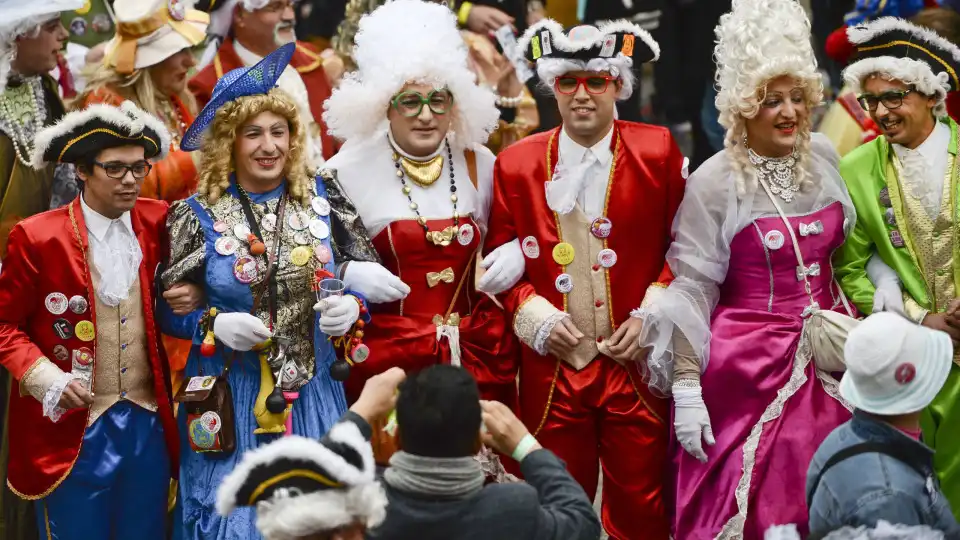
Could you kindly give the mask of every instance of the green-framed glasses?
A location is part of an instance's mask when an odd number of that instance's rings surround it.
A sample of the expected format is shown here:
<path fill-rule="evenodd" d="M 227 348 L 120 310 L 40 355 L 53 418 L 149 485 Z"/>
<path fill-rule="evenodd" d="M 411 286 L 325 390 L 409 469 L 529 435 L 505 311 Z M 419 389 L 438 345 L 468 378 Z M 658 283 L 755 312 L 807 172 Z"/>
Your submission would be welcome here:
<path fill-rule="evenodd" d="M 394 97 L 391 101 L 391 105 L 395 109 L 403 116 L 409 118 L 416 117 L 420 115 L 423 109 L 426 104 L 434 115 L 443 115 L 447 113 L 453 105 L 454 99 L 452 94 L 448 89 L 432 90 L 425 98 L 420 92 L 411 91 L 403 92 Z"/>

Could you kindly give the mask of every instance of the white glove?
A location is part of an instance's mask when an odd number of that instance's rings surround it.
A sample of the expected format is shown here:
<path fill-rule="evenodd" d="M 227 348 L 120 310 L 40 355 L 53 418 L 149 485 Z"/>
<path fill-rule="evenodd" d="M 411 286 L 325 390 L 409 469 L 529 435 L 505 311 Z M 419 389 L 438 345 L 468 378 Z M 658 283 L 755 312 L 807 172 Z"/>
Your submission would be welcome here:
<path fill-rule="evenodd" d="M 406 297 L 410 292 L 410 287 L 380 264 L 371 262 L 353 261 L 347 267 L 343 279 L 346 289 L 357 292 L 363 296 L 371 303 L 386 303 L 398 301 Z"/>
<path fill-rule="evenodd" d="M 685 451 L 701 462 L 706 463 L 708 458 L 703 448 L 701 438 L 708 445 L 714 445 L 715 441 L 707 408 L 702 398 L 700 387 L 679 387 L 674 385 L 672 389 L 674 400 L 674 424 L 676 436 Z"/>
<path fill-rule="evenodd" d="M 216 316 L 214 323 L 214 329 L 215 337 L 228 347 L 236 351 L 247 351 L 269 339 L 272 335 L 260 319 L 248 313 L 223 313 Z"/>
<path fill-rule="evenodd" d="M 876 288 L 872 311 L 874 312 L 889 311 L 904 314 L 903 298 L 901 290 L 901 282 L 896 272 L 881 259 L 875 252 L 871 257 L 866 266 L 867 275 Z"/>
<path fill-rule="evenodd" d="M 514 240 L 498 247 L 483 259 L 481 266 L 486 271 L 481 278 L 477 287 L 479 291 L 495 295 L 512 288 L 523 275 L 525 270 L 525 259 L 518 238 Z"/>
<path fill-rule="evenodd" d="M 326 335 L 336 337 L 345 335 L 360 317 L 360 307 L 356 298 L 350 295 L 328 297 L 323 299 L 314 306 L 314 310 L 321 314 L 319 325 L 321 331 Z"/>

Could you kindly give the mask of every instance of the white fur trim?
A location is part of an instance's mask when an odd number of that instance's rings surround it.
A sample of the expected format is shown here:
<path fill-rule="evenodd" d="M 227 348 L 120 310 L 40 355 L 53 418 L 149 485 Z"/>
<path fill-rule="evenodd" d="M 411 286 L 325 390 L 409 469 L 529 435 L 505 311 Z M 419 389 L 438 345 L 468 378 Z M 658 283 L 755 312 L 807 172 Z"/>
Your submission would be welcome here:
<path fill-rule="evenodd" d="M 57 123 L 42 130 L 35 137 L 35 149 L 31 159 L 31 165 L 38 170 L 47 165 L 43 157 L 53 140 L 97 118 L 115 126 L 127 134 L 132 135 L 142 132 L 144 124 L 147 123 L 161 135 L 161 143 L 165 142 L 165 146 L 161 148 L 161 157 L 170 146 L 170 136 L 167 130 L 160 121 L 138 108 L 131 101 L 125 101 L 120 108 L 104 104 L 97 104 L 91 105 L 84 109 L 66 114 Z"/>
<path fill-rule="evenodd" d="M 347 75 L 325 103 L 324 119 L 331 134 L 342 140 L 364 140 L 377 137 L 386 137 L 389 124 L 387 114 L 390 99 L 408 82 L 430 84 L 438 88 L 447 87 L 455 97 L 450 140 L 456 151 L 485 143 L 489 135 L 498 126 L 499 116 L 493 92 L 477 85 L 475 74 L 469 70 L 467 49 L 457 27 L 455 14 L 443 5 L 413 0 L 395 0 L 385 4 L 361 19 L 355 39 L 354 59 L 359 69 Z"/>
<path fill-rule="evenodd" d="M 270 463 L 282 457 L 316 462 L 332 475 L 334 479 L 348 485 L 360 485 L 371 480 L 372 471 L 363 471 L 355 467 L 320 442 L 298 436 L 286 436 L 276 441 L 247 452 L 233 471 L 222 482 L 217 493 L 217 508 L 220 514 L 226 516 L 235 508 L 236 495 L 252 471 L 259 466 Z M 356 437 L 343 433 L 338 435 L 344 439 L 339 441 L 352 447 L 363 457 L 365 452 L 372 456 L 372 447 L 360 434 L 357 426 L 347 423 L 339 423 L 349 425 L 340 431 L 354 430 Z M 363 442 L 356 446 L 357 438 Z"/>
<path fill-rule="evenodd" d="M 905 84 L 914 86 L 920 93 L 929 96 L 936 96 L 938 102 L 933 111 L 935 116 L 939 118 L 947 115 L 946 104 L 946 97 L 949 90 L 949 76 L 946 72 L 934 73 L 929 64 L 921 60 L 888 56 L 881 56 L 862 59 L 851 64 L 843 71 L 843 79 L 857 95 L 863 91 L 863 83 L 870 75 L 877 75 L 888 80 L 899 80 Z"/>
<path fill-rule="evenodd" d="M 150 114 L 136 106 L 134 102 L 127 100 L 122 103 L 120 109 L 131 116 L 139 120 L 141 126 L 145 126 L 157 133 L 160 138 L 160 153 L 151 160 L 153 161 L 160 161 L 168 155 L 171 144 L 171 136 L 167 128 L 160 119 Z M 137 131 L 141 131 L 143 127 L 138 127 Z"/>
<path fill-rule="evenodd" d="M 659 59 L 660 51 L 659 45 L 648 32 L 638 25 L 627 20 L 611 21 L 602 24 L 597 27 L 600 32 L 593 41 L 572 41 L 565 32 L 562 25 L 553 19 L 544 19 L 528 28 L 518 40 L 518 45 L 521 51 L 526 51 L 533 37 L 544 30 L 548 30 L 551 34 L 552 46 L 569 53 L 573 53 L 599 46 L 602 46 L 604 38 L 609 34 L 620 33 L 631 33 L 643 41 L 645 45 L 654 52 L 653 62 Z"/>
<path fill-rule="evenodd" d="M 363 523 L 369 529 L 380 525 L 385 519 L 388 500 L 380 482 L 371 482 L 345 491 L 327 491 L 287 497 L 259 503 L 257 507 L 257 527 L 260 533 L 270 540 L 294 540 L 336 529 L 357 522 Z"/>
<path fill-rule="evenodd" d="M 372 481 L 375 477 L 376 466 L 374 456 L 371 445 L 363 436 L 356 425 L 351 422 L 337 422 L 329 432 L 327 436 L 330 440 L 344 444 L 353 448 L 358 452 L 363 461 L 363 469 L 359 472 Z"/>
<path fill-rule="evenodd" d="M 857 45 L 865 43 L 885 33 L 897 30 L 906 32 L 936 48 L 950 53 L 954 62 L 960 63 L 960 47 L 959 47 L 930 29 L 918 26 L 903 19 L 892 17 L 883 17 L 866 24 L 847 28 L 847 37 L 852 44 Z"/>

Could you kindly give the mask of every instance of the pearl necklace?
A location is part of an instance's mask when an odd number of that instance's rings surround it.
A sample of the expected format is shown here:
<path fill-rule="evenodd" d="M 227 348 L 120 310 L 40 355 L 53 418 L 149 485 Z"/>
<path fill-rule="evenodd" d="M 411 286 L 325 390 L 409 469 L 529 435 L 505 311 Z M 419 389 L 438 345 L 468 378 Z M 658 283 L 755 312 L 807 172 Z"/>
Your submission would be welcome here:
<path fill-rule="evenodd" d="M 33 141 L 37 133 L 43 128 L 46 118 L 46 109 L 40 105 L 44 102 L 42 84 L 39 76 L 23 79 L 23 84 L 29 85 L 29 102 L 25 104 L 30 109 L 18 117 L 8 95 L 12 91 L 9 88 L 0 93 L 0 129 L 10 137 L 13 146 L 18 160 L 25 166 L 31 167 L 30 159 L 34 151 Z M 26 123 L 20 120 L 28 115 L 32 117 L 32 122 Z"/>
<path fill-rule="evenodd" d="M 174 151 L 179 151 L 182 137 L 186 130 L 187 126 L 180 112 L 180 109 L 173 103 L 171 99 L 161 99 L 160 101 L 164 116 L 164 122 L 171 135 L 171 141 Z"/>
<path fill-rule="evenodd" d="M 800 190 L 796 177 L 796 166 L 798 159 L 795 151 L 788 156 L 777 158 L 761 156 L 748 147 L 748 154 L 750 162 L 754 167 L 759 178 L 769 185 L 770 191 L 789 204 Z"/>

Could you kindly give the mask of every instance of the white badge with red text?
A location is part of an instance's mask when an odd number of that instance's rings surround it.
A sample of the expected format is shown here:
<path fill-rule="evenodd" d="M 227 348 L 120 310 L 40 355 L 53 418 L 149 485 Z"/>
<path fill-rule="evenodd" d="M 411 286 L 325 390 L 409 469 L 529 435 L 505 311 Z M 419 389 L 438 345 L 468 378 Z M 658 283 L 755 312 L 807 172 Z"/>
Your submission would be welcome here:
<path fill-rule="evenodd" d="M 526 257 L 531 259 L 535 259 L 539 258 L 540 254 L 540 248 L 537 239 L 533 236 L 528 236 L 523 240 L 522 245 L 522 249 Z"/>

